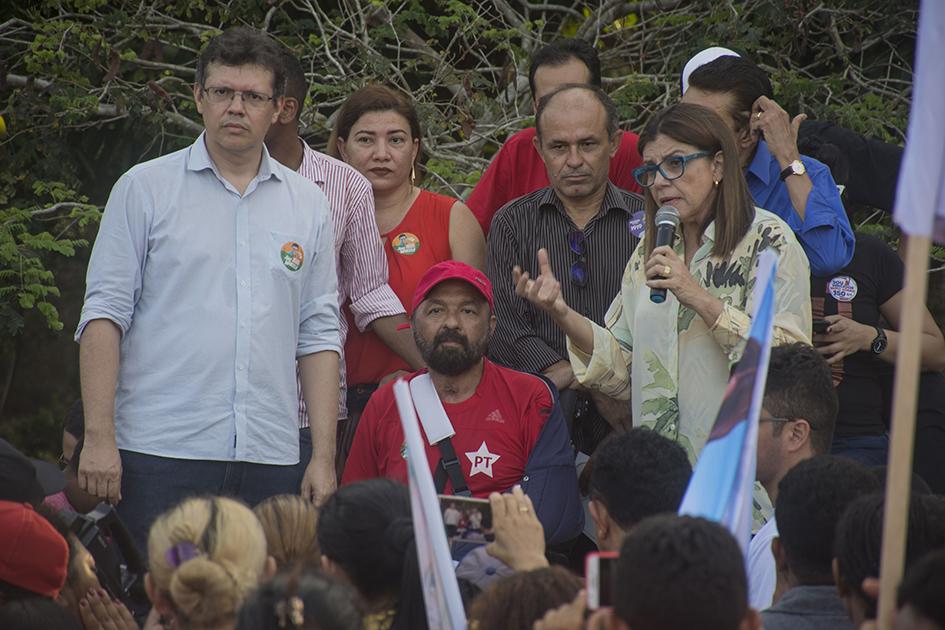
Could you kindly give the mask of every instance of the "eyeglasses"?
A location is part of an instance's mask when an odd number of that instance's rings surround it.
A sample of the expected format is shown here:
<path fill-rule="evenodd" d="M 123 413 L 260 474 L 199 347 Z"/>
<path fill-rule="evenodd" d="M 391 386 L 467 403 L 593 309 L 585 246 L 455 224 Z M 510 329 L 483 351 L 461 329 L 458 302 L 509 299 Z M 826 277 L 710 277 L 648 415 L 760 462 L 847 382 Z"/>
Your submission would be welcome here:
<path fill-rule="evenodd" d="M 677 179 L 683 175 L 685 171 L 686 163 L 695 159 L 712 156 L 714 152 L 708 151 L 700 151 L 689 155 L 679 156 L 671 156 L 664 158 L 659 164 L 649 164 L 641 166 L 633 170 L 632 174 L 637 183 L 644 188 L 649 188 L 655 183 L 656 173 L 659 172 L 667 181 Z"/>
<path fill-rule="evenodd" d="M 252 91 L 240 91 L 227 87 L 211 87 L 203 86 L 203 92 L 211 103 L 218 104 L 229 104 L 238 94 L 241 98 L 243 105 L 250 108 L 259 109 L 264 107 L 270 101 L 274 100 L 274 97 L 262 94 Z"/>
<path fill-rule="evenodd" d="M 568 242 L 571 252 L 580 257 L 570 265 L 569 271 L 572 282 L 579 288 L 584 288 L 587 284 L 589 274 L 586 259 L 587 248 L 586 235 L 582 230 L 573 230 L 568 235 Z"/>

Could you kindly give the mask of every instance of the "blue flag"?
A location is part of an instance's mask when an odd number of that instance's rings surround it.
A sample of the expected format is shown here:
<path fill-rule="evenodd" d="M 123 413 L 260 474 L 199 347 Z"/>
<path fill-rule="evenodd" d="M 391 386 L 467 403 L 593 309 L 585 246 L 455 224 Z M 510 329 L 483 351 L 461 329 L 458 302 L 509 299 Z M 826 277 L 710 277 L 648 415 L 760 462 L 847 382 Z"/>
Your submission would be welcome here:
<path fill-rule="evenodd" d="M 752 501 L 756 464 L 758 421 L 763 399 L 769 359 L 774 308 L 774 282 L 777 264 L 776 255 L 768 249 L 760 255 L 753 298 L 754 309 L 750 334 L 741 359 L 734 369 L 709 438 L 698 458 L 694 472 L 679 510 L 680 514 L 699 516 L 721 523 L 735 536 L 746 556 L 752 525 Z"/>

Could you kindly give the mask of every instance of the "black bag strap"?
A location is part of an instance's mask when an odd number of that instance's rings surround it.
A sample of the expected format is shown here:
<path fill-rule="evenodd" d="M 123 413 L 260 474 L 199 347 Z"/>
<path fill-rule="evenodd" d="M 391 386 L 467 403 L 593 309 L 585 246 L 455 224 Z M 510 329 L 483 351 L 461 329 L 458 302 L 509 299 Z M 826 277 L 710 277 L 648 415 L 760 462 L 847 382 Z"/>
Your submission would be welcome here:
<path fill-rule="evenodd" d="M 438 494 L 443 494 L 447 480 L 451 481 L 454 496 L 470 497 L 471 495 L 450 437 L 448 437 L 435 444 L 442 455 L 434 474 L 434 483 Z"/>

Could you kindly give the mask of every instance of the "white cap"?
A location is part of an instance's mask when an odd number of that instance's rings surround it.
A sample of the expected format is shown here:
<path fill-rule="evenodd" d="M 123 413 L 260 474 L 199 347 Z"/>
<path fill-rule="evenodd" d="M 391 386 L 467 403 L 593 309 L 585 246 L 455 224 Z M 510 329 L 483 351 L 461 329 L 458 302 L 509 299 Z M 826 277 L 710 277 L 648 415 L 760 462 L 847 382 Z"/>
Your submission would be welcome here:
<path fill-rule="evenodd" d="M 740 55 L 734 51 L 723 47 L 710 47 L 699 52 L 687 61 L 683 69 L 681 77 L 681 93 L 684 95 L 689 86 L 689 78 L 693 71 L 702 66 L 724 56 L 732 56 L 739 57 Z"/>

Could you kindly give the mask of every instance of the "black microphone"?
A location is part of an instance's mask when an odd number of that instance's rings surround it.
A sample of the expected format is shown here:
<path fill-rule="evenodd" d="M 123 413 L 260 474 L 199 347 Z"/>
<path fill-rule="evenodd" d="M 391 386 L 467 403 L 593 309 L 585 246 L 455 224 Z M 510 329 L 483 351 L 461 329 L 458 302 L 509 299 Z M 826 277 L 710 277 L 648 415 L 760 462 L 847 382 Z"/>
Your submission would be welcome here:
<path fill-rule="evenodd" d="M 654 248 L 664 246 L 672 247 L 675 239 L 675 230 L 679 223 L 679 215 L 678 211 L 675 207 L 666 205 L 659 208 L 655 215 L 656 235 Z M 667 292 L 665 288 L 651 288 L 650 299 L 653 303 L 660 304 L 665 301 Z"/>

